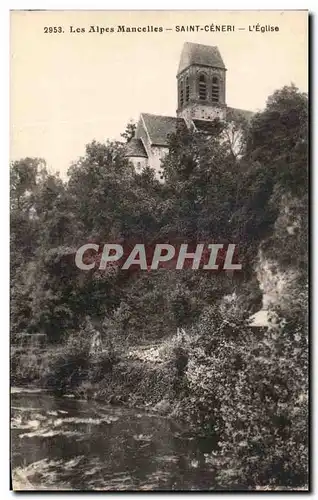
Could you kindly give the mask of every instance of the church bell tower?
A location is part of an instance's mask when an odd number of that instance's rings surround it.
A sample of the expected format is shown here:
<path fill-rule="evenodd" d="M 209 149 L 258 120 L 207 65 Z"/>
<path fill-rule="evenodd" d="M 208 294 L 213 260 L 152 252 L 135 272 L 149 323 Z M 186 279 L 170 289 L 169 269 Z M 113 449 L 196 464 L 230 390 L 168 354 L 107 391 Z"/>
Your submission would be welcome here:
<path fill-rule="evenodd" d="M 196 120 L 213 120 L 217 118 L 224 119 L 226 111 L 225 91 L 226 89 L 226 69 L 220 53 L 218 47 L 186 42 L 183 47 L 177 75 L 178 93 L 178 101 L 177 116 L 183 118 L 187 121 Z"/>

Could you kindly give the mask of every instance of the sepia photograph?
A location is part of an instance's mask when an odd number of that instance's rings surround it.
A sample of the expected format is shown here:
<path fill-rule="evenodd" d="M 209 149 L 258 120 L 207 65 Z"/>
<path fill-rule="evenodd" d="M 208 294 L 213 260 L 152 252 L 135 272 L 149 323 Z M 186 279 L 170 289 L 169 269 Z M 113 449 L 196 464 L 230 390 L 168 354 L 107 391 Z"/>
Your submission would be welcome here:
<path fill-rule="evenodd" d="M 308 218 L 309 209 L 308 120 L 309 15 L 307 10 L 194 11 L 80 10 L 11 10 L 10 15 L 10 445 L 11 490 L 15 491 L 158 492 L 310 492 L 309 461 L 309 325 Z"/>

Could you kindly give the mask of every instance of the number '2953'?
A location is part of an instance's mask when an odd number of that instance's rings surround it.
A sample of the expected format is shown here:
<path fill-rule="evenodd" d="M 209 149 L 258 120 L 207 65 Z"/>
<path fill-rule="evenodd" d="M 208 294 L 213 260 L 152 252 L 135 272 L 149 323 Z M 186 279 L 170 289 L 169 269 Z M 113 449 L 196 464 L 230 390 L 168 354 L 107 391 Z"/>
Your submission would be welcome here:
<path fill-rule="evenodd" d="M 56 26 L 54 27 L 44 27 L 44 33 L 63 33 L 63 28 L 60 26 L 56 27 Z"/>

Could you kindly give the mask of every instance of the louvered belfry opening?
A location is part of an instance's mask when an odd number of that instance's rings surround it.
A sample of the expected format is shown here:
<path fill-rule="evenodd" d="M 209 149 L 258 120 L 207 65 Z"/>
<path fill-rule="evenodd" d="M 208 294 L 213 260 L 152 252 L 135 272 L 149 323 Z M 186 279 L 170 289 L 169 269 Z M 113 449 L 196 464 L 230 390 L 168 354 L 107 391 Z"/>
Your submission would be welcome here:
<path fill-rule="evenodd" d="M 206 100 L 207 96 L 207 91 L 206 78 L 204 74 L 201 74 L 199 77 L 199 99 L 202 100 Z"/>
<path fill-rule="evenodd" d="M 189 78 L 187 76 L 185 83 L 185 101 L 188 102 L 189 102 L 190 94 Z"/>
<path fill-rule="evenodd" d="M 216 103 L 219 102 L 219 90 L 220 92 L 219 86 L 219 82 L 218 78 L 214 76 L 212 79 L 212 102 Z"/>
<path fill-rule="evenodd" d="M 183 81 L 182 78 L 179 82 L 179 92 L 180 106 L 182 107 L 184 103 L 184 92 L 183 85 Z"/>

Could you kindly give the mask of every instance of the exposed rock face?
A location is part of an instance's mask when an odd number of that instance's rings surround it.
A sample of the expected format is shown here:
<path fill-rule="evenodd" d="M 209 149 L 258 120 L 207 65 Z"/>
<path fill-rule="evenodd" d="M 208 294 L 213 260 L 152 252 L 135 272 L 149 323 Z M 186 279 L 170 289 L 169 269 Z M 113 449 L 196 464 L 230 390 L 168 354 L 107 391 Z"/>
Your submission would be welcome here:
<path fill-rule="evenodd" d="M 267 309 L 271 306 L 279 304 L 282 306 L 286 300 L 298 276 L 298 271 L 294 269 L 281 270 L 279 265 L 276 261 L 266 258 L 263 252 L 260 249 L 259 254 L 259 262 L 256 269 L 260 287 L 263 293 L 263 309 Z"/>
<path fill-rule="evenodd" d="M 263 295 L 263 309 L 268 309 L 271 307 L 279 304 L 282 309 L 288 307 L 291 294 L 299 277 L 299 271 L 292 261 L 283 268 L 278 261 L 280 255 L 277 255 L 277 260 L 272 256 L 281 249 L 282 253 L 285 249 L 284 246 L 289 244 L 291 240 L 295 240 L 299 238 L 299 233 L 301 222 L 297 210 L 297 201 L 287 195 L 282 197 L 281 204 L 281 208 L 275 224 L 274 233 L 270 241 L 276 250 L 270 252 L 272 257 L 268 257 L 269 251 L 264 251 L 261 244 L 259 251 L 258 262 L 256 268 L 257 276 Z"/>

